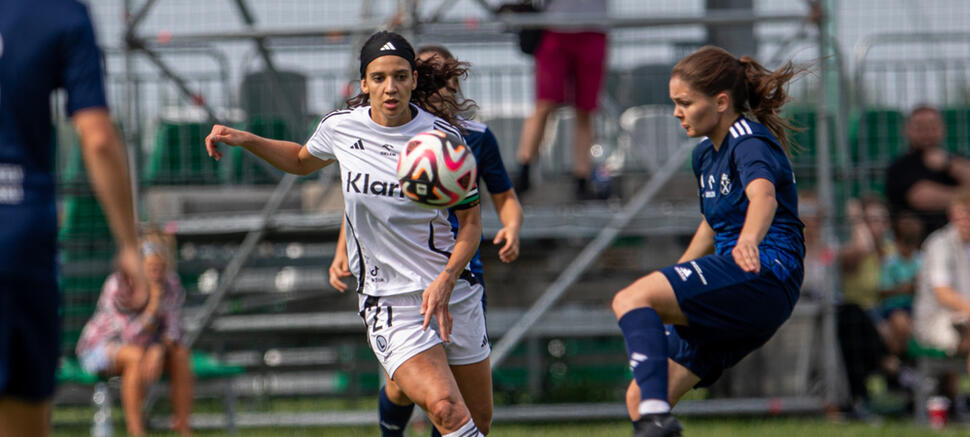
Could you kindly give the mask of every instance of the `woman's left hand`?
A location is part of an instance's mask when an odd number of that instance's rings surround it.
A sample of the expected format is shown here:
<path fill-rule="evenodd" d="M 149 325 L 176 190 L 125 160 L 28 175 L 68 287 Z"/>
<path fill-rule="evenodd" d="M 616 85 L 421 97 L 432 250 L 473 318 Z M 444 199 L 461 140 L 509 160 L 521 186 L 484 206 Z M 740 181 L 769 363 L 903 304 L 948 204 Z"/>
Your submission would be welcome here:
<path fill-rule="evenodd" d="M 450 340 L 450 333 L 452 328 L 453 318 L 450 314 L 449 309 L 450 296 L 455 285 L 456 280 L 447 274 L 443 273 L 436 278 L 425 290 L 422 295 L 421 314 L 425 316 L 421 329 L 426 329 L 430 326 L 432 315 L 436 318 L 438 324 L 440 338 L 447 344 Z"/>
<path fill-rule="evenodd" d="M 732 255 L 735 261 L 744 272 L 760 273 L 760 262 L 758 246 L 755 242 L 743 239 L 739 239 L 736 245 L 732 251 Z"/>

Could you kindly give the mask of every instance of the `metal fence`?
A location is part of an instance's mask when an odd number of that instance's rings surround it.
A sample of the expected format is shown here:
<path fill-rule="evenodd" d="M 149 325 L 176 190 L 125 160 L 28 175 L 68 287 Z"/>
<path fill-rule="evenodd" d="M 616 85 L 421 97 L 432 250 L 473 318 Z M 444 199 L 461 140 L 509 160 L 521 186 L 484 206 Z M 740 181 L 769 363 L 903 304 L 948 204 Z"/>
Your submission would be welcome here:
<path fill-rule="evenodd" d="M 247 396 L 356 396 L 373 393 L 378 383 L 378 368 L 359 339 L 361 328 L 350 303 L 324 285 L 341 216 L 339 198 L 312 178 L 282 179 L 296 188 L 279 185 L 282 174 L 236 149 L 218 166 L 206 157 L 201 142 L 213 122 L 231 123 L 267 136 L 304 141 L 322 114 L 338 107 L 355 90 L 352 54 L 362 32 L 387 21 L 402 2 L 262 2 L 251 5 L 257 25 L 238 18 L 233 5 L 167 0 L 129 1 L 102 2 L 95 11 L 128 6 L 131 18 L 146 10 L 141 28 L 102 17 L 102 40 L 134 28 L 132 51 L 107 50 L 109 94 L 120 125 L 133 146 L 142 217 L 174 230 L 179 240 L 179 268 L 194 307 L 188 325 L 203 347 L 248 370 L 235 389 Z M 795 102 L 785 109 L 805 130 L 794 137 L 804 150 L 792 157 L 800 185 L 828 193 L 830 207 L 866 190 L 879 190 L 887 161 L 902 150 L 901 117 L 914 102 L 926 101 L 954 109 L 951 139 L 954 150 L 969 151 L 966 54 L 966 35 L 907 35 L 871 39 L 846 59 L 846 42 L 817 31 L 803 2 L 755 2 L 755 15 L 726 21 L 754 22 L 760 55 L 772 67 L 787 59 L 818 62 L 815 72 L 791 87 Z M 617 203 L 564 209 L 527 205 L 527 222 L 522 234 L 561 251 L 539 266 L 554 272 L 534 275 L 551 297 L 524 311 L 532 302 L 488 315 L 495 338 L 512 333 L 495 348 L 510 359 L 496 370 L 497 399 L 510 403 L 542 398 L 543 391 L 569 394 L 569 388 L 607 387 L 604 402 L 622 391 L 626 375 L 622 343 L 607 311 L 585 311 L 579 324 L 567 290 L 582 280 L 583 273 L 603 268 L 599 257 L 632 240 L 643 246 L 688 235 L 696 225 L 696 200 L 689 195 L 658 200 L 646 189 Z M 666 86 L 669 69 L 678 58 L 706 42 L 704 23 L 717 18 L 699 3 L 616 1 L 610 3 L 618 28 L 611 29 L 610 66 L 598 120 L 599 163 L 644 181 L 660 175 L 650 188 L 662 192 L 694 182 L 683 156 L 685 137 L 670 115 Z M 419 16 L 442 10 L 443 23 L 404 28 L 418 44 L 446 42 L 458 57 L 472 61 L 473 70 L 462 90 L 482 106 L 479 115 L 498 135 L 507 168 L 512 169 L 522 119 L 531 110 L 532 64 L 515 48 L 511 24 L 489 16 L 477 2 L 422 3 Z M 741 365 L 737 375 L 756 374 L 784 389 L 747 391 L 729 382 L 708 396 L 746 397 L 735 410 L 715 401 L 684 404 L 684 412 L 748 413 L 790 406 L 792 411 L 819 411 L 823 396 L 834 402 L 834 278 L 826 297 L 804 304 L 776 341 Z M 110 242 L 90 193 L 85 191 L 76 148 L 60 147 L 59 168 L 61 172 L 67 352 L 93 306 L 100 283 L 109 270 Z M 569 110 L 560 112 L 542 151 L 541 174 L 551 180 L 569 172 Z M 893 54 L 899 44 L 935 48 L 920 62 Z M 856 18 L 863 6 L 840 2 L 829 9 L 837 16 Z M 587 404 L 591 417 L 622 417 L 622 409 Z M 838 226 L 840 208 L 834 208 L 826 239 L 831 244 L 846 230 Z M 496 416 L 530 421 L 529 408 L 509 408 Z M 582 263 L 556 280 L 571 254 L 585 253 Z M 785 373 L 765 363 L 767 354 L 787 357 Z M 767 394 L 785 397 L 776 403 L 748 398 Z M 315 425 L 346 423 L 346 418 L 310 421 Z M 252 423 L 270 423 L 267 415 L 247 418 Z M 628 220 L 604 226 L 608 218 L 620 215 Z M 247 32 L 265 33 L 266 38 L 246 39 Z M 549 321 L 542 329 L 529 329 L 538 320 Z M 71 135 L 62 133 L 60 145 L 70 144 Z M 486 229 L 495 229 L 495 220 L 486 216 Z M 887 43 L 893 46 L 878 56 L 873 54 Z M 550 413 L 535 406 L 536 418 Z"/>

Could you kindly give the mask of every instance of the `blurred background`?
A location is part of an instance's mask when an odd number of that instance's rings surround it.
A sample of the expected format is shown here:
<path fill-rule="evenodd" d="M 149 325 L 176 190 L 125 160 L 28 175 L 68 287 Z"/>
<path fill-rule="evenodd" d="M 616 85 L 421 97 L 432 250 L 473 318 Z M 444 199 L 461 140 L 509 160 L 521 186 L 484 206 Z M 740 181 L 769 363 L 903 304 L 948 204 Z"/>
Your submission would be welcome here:
<path fill-rule="evenodd" d="M 944 149 L 955 154 L 970 154 L 970 4 L 961 0 L 820 0 L 607 0 L 608 19 L 496 13 L 497 0 L 90 0 L 88 4 L 103 51 L 110 109 L 127 143 L 141 222 L 174 235 L 176 270 L 187 293 L 184 317 L 198 382 L 193 427 L 214 432 L 281 427 L 334 435 L 375 434 L 379 366 L 365 342 L 355 296 L 339 294 L 327 281 L 343 211 L 336 165 L 308 177 L 289 177 L 235 148 L 219 163 L 207 157 L 202 140 L 216 122 L 240 127 L 264 136 L 304 143 L 323 115 L 339 107 L 358 90 L 358 49 L 365 38 L 380 27 L 401 32 L 415 45 L 442 44 L 473 67 L 461 90 L 481 106 L 475 118 L 489 125 L 498 138 L 506 167 L 514 178 L 520 130 L 534 103 L 533 58 L 519 51 L 517 31 L 554 25 L 594 25 L 608 29 L 608 58 L 591 153 L 596 170 L 592 183 L 606 188 L 598 200 L 576 201 L 571 195 L 572 110 L 558 110 L 548 125 L 531 191 L 523 196 L 522 256 L 513 264 L 501 264 L 491 238 L 501 225 L 487 201 L 482 210 L 486 237 L 481 247 L 488 293 L 488 328 L 493 347 L 496 433 L 501 424 L 596 420 L 614 424 L 624 419 L 623 395 L 630 378 L 623 342 L 608 304 L 614 293 L 639 277 L 678 259 L 700 221 L 695 184 L 688 157 L 693 144 L 673 117 L 666 84 L 675 61 L 706 44 L 717 44 L 738 55 L 751 54 L 772 70 L 788 60 L 810 68 L 791 88 L 785 112 L 802 130 L 792 136 L 800 146 L 791 156 L 803 201 L 802 217 L 814 242 L 806 267 L 812 270 L 794 315 L 769 344 L 740 363 L 711 388 L 694 392 L 674 411 L 686 417 L 756 417 L 791 415 L 874 422 L 884 417 L 925 420 L 927 397 L 948 394 L 956 420 L 966 410 L 963 390 L 947 391 L 936 379 L 953 371 L 967 387 L 965 361 L 921 349 L 905 337 L 903 349 L 888 347 L 870 353 L 841 315 L 852 299 L 840 278 L 853 273 L 840 264 L 842 251 L 853 243 L 852 199 L 885 198 L 887 166 L 906 151 L 905 116 L 920 103 L 938 107 L 945 123 Z M 65 355 L 54 416 L 55 430 L 85 434 L 93 421 L 121 422 L 116 382 L 79 372 L 73 354 L 80 331 L 94 310 L 103 281 L 111 271 L 111 236 L 87 182 L 73 129 L 61 113 L 56 130 Z M 157 388 L 146 407 L 156 430 L 168 425 L 167 389 Z M 877 238 L 893 239 L 887 228 Z"/>

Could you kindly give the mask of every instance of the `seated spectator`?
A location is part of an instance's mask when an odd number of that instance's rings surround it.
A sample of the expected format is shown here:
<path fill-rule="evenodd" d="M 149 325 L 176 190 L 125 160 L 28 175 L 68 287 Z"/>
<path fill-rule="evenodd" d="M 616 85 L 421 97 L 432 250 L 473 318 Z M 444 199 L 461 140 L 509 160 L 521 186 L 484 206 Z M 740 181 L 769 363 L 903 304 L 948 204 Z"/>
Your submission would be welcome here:
<path fill-rule="evenodd" d="M 827 268 L 831 267 L 835 257 L 833 248 L 827 245 L 822 236 L 822 223 L 825 215 L 817 194 L 813 191 L 805 191 L 798 194 L 799 206 L 799 217 L 804 224 L 805 254 L 804 266 L 805 272 L 801 292 L 801 299 L 819 300 L 825 295 L 825 289 L 827 285 L 826 274 Z"/>
<path fill-rule="evenodd" d="M 964 191 L 953 197 L 949 209 L 949 224 L 929 235 L 923 246 L 923 265 L 919 273 L 914 304 L 914 336 L 921 345 L 942 350 L 951 356 L 963 356 L 970 352 L 970 337 L 967 324 L 970 319 L 970 257 L 967 252 L 970 247 L 970 191 Z M 943 386 L 945 392 L 954 400 L 956 393 L 956 378 L 949 378 L 950 383 Z"/>
<path fill-rule="evenodd" d="M 846 207 L 851 225 L 851 240 L 839 252 L 842 280 L 843 301 L 837 312 L 837 328 L 852 404 L 842 407 L 851 416 L 863 419 L 871 415 L 867 407 L 869 399 L 865 380 L 871 375 L 885 368 L 890 356 L 876 327 L 876 305 L 879 299 L 880 271 L 883 259 L 892 251 L 892 243 L 885 237 L 889 228 L 888 211 L 883 202 L 875 197 L 865 197 L 860 200 L 852 199 Z"/>
<path fill-rule="evenodd" d="M 149 281 L 149 297 L 145 305 L 137 309 L 130 306 L 132 289 L 123 275 L 117 272 L 109 276 L 104 284 L 95 313 L 84 328 L 76 349 L 81 365 L 87 372 L 106 376 L 120 375 L 122 403 L 128 434 L 139 437 L 145 434 L 142 412 L 142 403 L 150 385 L 159 379 L 164 367 L 170 378 L 174 417 L 173 428 L 182 435 L 190 434 L 189 421 L 194 385 L 188 349 L 180 343 L 182 336 L 180 316 L 185 294 L 177 276 L 169 268 L 171 263 L 169 246 L 161 235 L 151 235 L 142 241 L 144 268 Z"/>
<path fill-rule="evenodd" d="M 858 200 L 850 200 L 847 206 L 847 213 L 851 226 L 851 241 L 840 250 L 839 259 L 842 270 L 843 301 L 855 304 L 867 312 L 875 309 L 879 299 L 879 287 L 882 262 L 894 250 L 892 242 L 888 237 L 889 225 L 889 216 L 887 208 L 881 199 L 871 196 L 866 196 Z"/>
<path fill-rule="evenodd" d="M 890 353 L 897 357 L 901 357 L 905 353 L 908 342 L 912 334 L 912 304 L 915 293 L 916 280 L 921 264 L 920 244 L 923 238 L 923 225 L 921 220 L 911 213 L 901 213 L 893 222 L 893 229 L 896 251 L 888 255 L 883 264 L 881 273 L 879 310 L 882 319 L 880 329 Z"/>
<path fill-rule="evenodd" d="M 886 184 L 887 196 L 894 216 L 901 211 L 910 211 L 918 215 L 923 221 L 927 233 L 933 232 L 946 224 L 947 220 L 946 210 L 955 194 L 962 189 L 970 189 L 970 160 L 960 156 L 952 155 L 941 146 L 946 131 L 941 113 L 936 107 L 922 105 L 915 108 L 906 120 L 904 134 L 909 144 L 909 152 L 893 161 L 886 172 Z"/>

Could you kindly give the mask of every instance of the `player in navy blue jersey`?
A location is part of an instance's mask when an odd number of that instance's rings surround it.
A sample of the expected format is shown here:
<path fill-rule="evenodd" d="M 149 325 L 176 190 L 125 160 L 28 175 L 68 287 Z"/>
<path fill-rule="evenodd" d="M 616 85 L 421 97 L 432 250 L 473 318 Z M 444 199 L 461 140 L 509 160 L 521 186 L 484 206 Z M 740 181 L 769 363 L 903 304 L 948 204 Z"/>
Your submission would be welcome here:
<path fill-rule="evenodd" d="M 118 266 L 132 284 L 133 293 L 122 298 L 124 306 L 139 309 L 147 300 L 147 283 L 139 254 L 125 153 L 108 113 L 104 91 L 100 55 L 87 9 L 75 0 L 0 0 L 0 393 L 0 437 L 48 436 L 50 408 L 60 345 L 60 324 L 56 266 L 57 226 L 55 195 L 54 154 L 50 100 L 52 91 L 62 87 L 67 93 L 66 111 L 80 136 L 83 158 L 94 189 L 102 205 L 118 247 Z"/>
<path fill-rule="evenodd" d="M 508 263 L 513 262 L 519 255 L 519 233 L 522 222 L 522 208 L 503 163 L 496 138 L 486 125 L 470 120 L 464 120 L 464 139 L 476 157 L 479 178 L 484 181 L 503 226 L 493 239 L 493 244 L 502 244 L 498 254 L 501 261 Z M 414 404 L 393 380 L 388 379 L 386 385 L 381 388 L 379 399 L 380 428 L 383 437 L 403 437 L 405 428 L 413 412 Z M 343 293 L 348 287 L 341 279 L 350 275 L 346 250 L 345 230 L 342 226 L 333 262 L 329 271 L 331 285 Z M 491 389 L 486 396 L 463 395 L 477 422 L 491 421 L 492 407 Z M 439 46 L 425 46 L 418 49 L 418 62 L 434 62 L 437 56 L 442 60 L 455 60 L 454 56 L 446 48 Z M 469 270 L 476 275 L 483 286 L 483 268 L 480 251 L 476 251 L 469 264 Z M 457 78 L 452 78 L 452 82 L 438 91 L 444 96 L 451 96 L 461 90 Z M 457 380 L 467 381 L 476 375 L 465 370 L 465 366 L 451 366 Z M 458 216 L 450 210 L 448 219 L 451 224 L 453 233 L 457 234 L 459 227 Z M 492 385 L 489 380 L 475 383 L 469 386 Z M 436 428 L 432 427 L 432 436 L 441 436 Z M 483 310 L 486 303 L 486 294 L 482 293 Z"/>
<path fill-rule="evenodd" d="M 803 276 L 803 226 L 798 217 L 795 178 L 787 155 L 788 145 L 786 130 L 791 127 L 776 111 L 788 100 L 784 85 L 798 73 L 790 63 L 776 71 L 767 70 L 750 57 L 737 58 L 722 49 L 708 45 L 676 63 L 668 87 L 675 106 L 674 115 L 690 137 L 707 137 L 694 149 L 692 165 L 698 185 L 703 220 L 678 263 L 641 278 L 615 295 L 612 306 L 624 336 L 634 377 L 627 394 L 627 404 L 634 427 L 634 436 L 679 436 L 682 427 L 670 413 L 671 406 L 691 388 L 707 386 L 747 354 L 764 344 L 790 315 L 797 300 Z"/>

